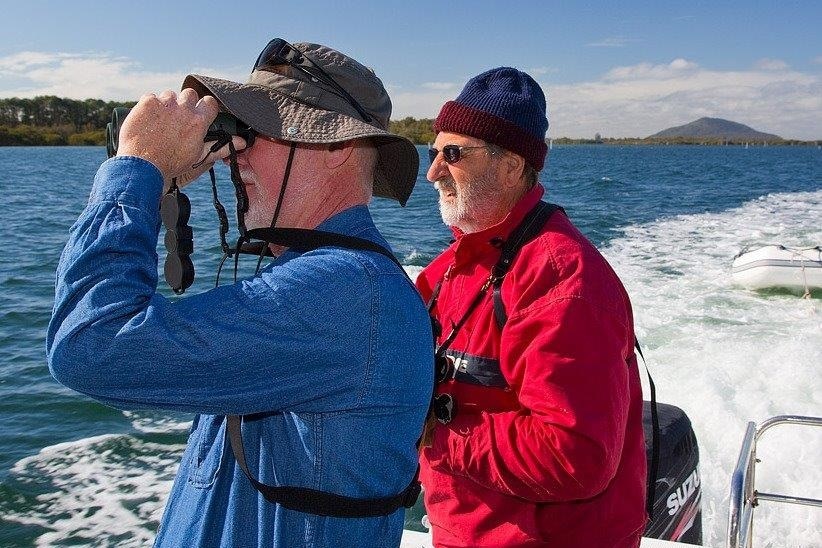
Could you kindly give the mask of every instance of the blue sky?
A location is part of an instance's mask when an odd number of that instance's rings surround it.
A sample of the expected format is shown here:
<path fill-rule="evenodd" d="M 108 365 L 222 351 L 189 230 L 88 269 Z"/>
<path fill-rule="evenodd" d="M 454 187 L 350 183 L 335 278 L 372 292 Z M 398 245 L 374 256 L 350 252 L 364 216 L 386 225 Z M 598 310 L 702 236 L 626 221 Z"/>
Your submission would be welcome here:
<path fill-rule="evenodd" d="M 0 97 L 51 94 L 73 98 L 136 99 L 143 92 L 178 87 L 189 71 L 243 81 L 258 53 L 270 38 L 319 42 L 349 54 L 376 70 L 393 97 L 395 117 L 434 117 L 443 102 L 456 96 L 468 78 L 493 66 L 511 65 L 531 73 L 547 92 L 551 125 L 548 136 L 643 136 L 705 116 L 727 118 L 787 138 L 822 139 L 822 2 L 658 2 L 438 1 L 386 1 L 242 2 L 8 1 L 2 0 L 4 24 L 0 42 Z"/>

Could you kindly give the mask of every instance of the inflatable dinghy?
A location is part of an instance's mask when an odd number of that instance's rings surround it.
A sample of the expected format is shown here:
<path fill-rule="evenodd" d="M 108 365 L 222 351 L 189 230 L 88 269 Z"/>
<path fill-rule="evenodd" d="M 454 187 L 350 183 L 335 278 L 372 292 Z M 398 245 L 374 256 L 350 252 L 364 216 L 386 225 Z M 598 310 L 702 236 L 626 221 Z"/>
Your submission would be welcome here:
<path fill-rule="evenodd" d="M 822 247 L 818 246 L 804 249 L 794 249 L 779 245 L 769 245 L 754 249 L 746 248 L 735 257 L 732 266 L 732 278 L 735 284 L 751 289 L 786 288 L 808 291 L 822 288 Z"/>

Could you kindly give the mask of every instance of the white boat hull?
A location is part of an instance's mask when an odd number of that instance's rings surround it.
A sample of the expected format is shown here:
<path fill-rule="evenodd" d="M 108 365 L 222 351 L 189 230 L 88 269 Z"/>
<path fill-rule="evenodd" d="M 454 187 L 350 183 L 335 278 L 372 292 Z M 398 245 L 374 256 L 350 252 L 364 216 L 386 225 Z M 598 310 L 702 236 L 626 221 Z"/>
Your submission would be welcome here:
<path fill-rule="evenodd" d="M 735 284 L 751 289 L 777 288 L 776 287 L 795 289 L 803 291 L 822 288 L 822 248 L 792 249 L 776 245 L 771 245 L 740 253 L 733 261 L 732 270 L 732 279 Z"/>

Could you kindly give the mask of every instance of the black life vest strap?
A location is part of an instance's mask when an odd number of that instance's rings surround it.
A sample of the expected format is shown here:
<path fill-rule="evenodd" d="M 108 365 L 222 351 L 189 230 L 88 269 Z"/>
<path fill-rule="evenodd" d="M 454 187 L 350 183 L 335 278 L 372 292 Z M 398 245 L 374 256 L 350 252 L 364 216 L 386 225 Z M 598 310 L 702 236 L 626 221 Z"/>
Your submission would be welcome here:
<path fill-rule="evenodd" d="M 499 288 L 517 253 L 522 246 L 537 235 L 548 219 L 556 210 L 565 211 L 560 206 L 540 201 L 529 211 L 517 227 L 512 231 L 507 239 L 503 244 L 501 254 L 490 275 L 458 321 L 454 323 L 448 336 L 444 342 L 437 346 L 436 356 L 444 356 L 457 334 L 474 310 L 480 303 L 485 293 L 489 288 L 493 287 L 495 317 L 501 329 L 507 319 L 499 292 Z M 443 279 L 441 279 L 434 288 L 431 298 L 427 306 L 429 314 L 435 322 L 432 310 L 436 305 Z"/>
<path fill-rule="evenodd" d="M 355 498 L 303 487 L 283 486 L 273 486 L 258 481 L 251 473 L 246 463 L 241 430 L 242 416 L 230 415 L 226 417 L 226 427 L 233 454 L 238 464 L 255 489 L 260 492 L 267 501 L 297 511 L 324 516 L 347 518 L 370 517 L 390 515 L 399 509 L 413 507 L 420 493 L 419 466 L 407 487 L 398 494 L 377 498 Z M 302 250 L 310 250 L 326 246 L 332 246 L 380 253 L 389 258 L 405 273 L 401 264 L 390 251 L 375 243 L 361 238 L 323 231 L 292 228 L 262 228 L 249 230 L 246 235 L 248 238 Z"/>
<path fill-rule="evenodd" d="M 420 484 L 418 480 L 418 470 L 408 485 L 401 493 L 391 496 L 367 499 L 350 497 L 308 488 L 285 486 L 274 486 L 263 483 L 254 478 L 247 466 L 243 446 L 241 428 L 242 417 L 235 415 L 226 416 L 227 431 L 235 459 L 256 490 L 260 492 L 267 501 L 297 511 L 324 516 L 346 518 L 369 517 L 390 515 L 400 508 L 410 508 L 415 504 L 420 492 Z"/>
<path fill-rule="evenodd" d="M 650 519 L 653 519 L 653 509 L 655 496 L 656 482 L 658 474 L 660 447 L 660 432 L 657 403 L 656 402 L 656 389 L 641 348 L 637 338 L 635 338 L 635 347 L 644 364 L 649 383 L 651 407 L 652 437 L 652 453 L 650 467 L 648 471 L 648 476 L 646 498 L 646 508 Z"/>
<path fill-rule="evenodd" d="M 389 258 L 404 272 L 401 264 L 391 252 L 378 244 L 366 239 L 337 233 L 310 229 L 292 228 L 258 228 L 249 230 L 245 233 L 249 240 L 261 240 L 269 244 L 274 244 L 301 250 L 311 250 L 331 246 L 366 251 L 371 251 L 379 253 Z"/>
<path fill-rule="evenodd" d="M 507 320 L 507 316 L 501 296 L 501 287 L 503 279 L 510 268 L 516 255 L 525 244 L 536 237 L 553 213 L 558 210 L 565 214 L 564 209 L 558 205 L 540 201 L 532 209 L 510 235 L 503 245 L 500 258 L 492 270 L 493 278 L 493 305 L 496 322 L 501 330 Z"/>

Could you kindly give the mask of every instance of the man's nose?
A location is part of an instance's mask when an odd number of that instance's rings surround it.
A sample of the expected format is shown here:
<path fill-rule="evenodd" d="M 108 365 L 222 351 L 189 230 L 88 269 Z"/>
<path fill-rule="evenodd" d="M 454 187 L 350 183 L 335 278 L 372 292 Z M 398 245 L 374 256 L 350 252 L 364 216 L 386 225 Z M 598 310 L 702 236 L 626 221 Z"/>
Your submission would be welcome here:
<path fill-rule="evenodd" d="M 435 182 L 449 175 L 447 164 L 444 160 L 441 152 L 435 158 L 428 170 L 426 175 L 429 182 Z"/>

